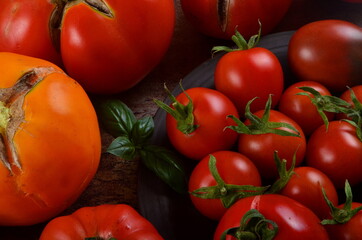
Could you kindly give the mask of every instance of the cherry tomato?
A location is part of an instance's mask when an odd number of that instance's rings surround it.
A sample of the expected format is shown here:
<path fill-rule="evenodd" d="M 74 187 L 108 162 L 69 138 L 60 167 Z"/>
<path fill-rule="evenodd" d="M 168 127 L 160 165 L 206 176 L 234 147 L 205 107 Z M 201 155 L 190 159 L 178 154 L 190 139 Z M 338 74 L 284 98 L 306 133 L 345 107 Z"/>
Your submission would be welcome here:
<path fill-rule="evenodd" d="M 148 220 L 144 218 L 134 209 L 130 206 L 125 204 L 109 205 L 106 204 L 93 207 L 85 207 L 81 208 L 69 215 L 57 217 L 49 222 L 43 230 L 40 240 L 88 239 L 118 239 L 141 240 L 161 240 L 163 239 L 152 224 Z"/>
<path fill-rule="evenodd" d="M 174 1 L 170 0 L 135 1 L 105 0 L 86 0 L 82 1 L 64 0 L 36 0 L 30 1 L 14 0 L 14 1 L 0 1 L 0 51 L 15 52 L 46 59 L 60 65 L 59 60 L 61 59 L 67 73 L 81 84 L 88 92 L 104 94 L 109 94 L 127 90 L 139 82 L 159 63 L 169 46 L 173 34 L 175 19 Z"/>
<path fill-rule="evenodd" d="M 289 43 L 288 56 L 290 67 L 302 81 L 316 81 L 321 83 L 334 93 L 339 93 L 345 90 L 347 86 L 351 87 L 362 82 L 362 73 L 360 70 L 362 59 L 362 31 L 361 27 L 346 21 L 340 20 L 320 20 L 305 25 L 298 29 L 292 37 Z"/>
<path fill-rule="evenodd" d="M 311 136 L 307 144 L 306 159 L 306 163 L 307 165 L 318 169 L 327 175 L 332 181 L 337 189 L 343 188 L 346 180 L 347 179 L 352 186 L 362 182 L 362 176 L 361 172 L 362 162 L 362 143 L 356 135 L 356 128 L 349 123 L 342 121 L 333 121 L 329 123 L 328 130 L 326 130 L 326 126 L 323 125 L 316 130 Z"/>
<path fill-rule="evenodd" d="M 283 93 L 279 101 L 278 110 L 286 115 L 296 121 L 303 131 L 306 136 L 309 136 L 315 129 L 324 124 L 323 120 L 318 111 L 316 106 L 314 105 L 309 97 L 305 95 L 296 95 L 299 93 L 307 93 L 298 87 L 308 87 L 312 88 L 317 91 L 324 96 L 326 95 L 331 96 L 331 94 L 328 89 L 321 84 L 317 82 L 311 81 L 302 81 L 293 84 L 286 89 Z M 333 120 L 334 114 L 326 111 L 326 115 L 329 121 Z M 310 94 L 311 98 L 313 96 Z"/>
<path fill-rule="evenodd" d="M 191 24 L 197 28 L 200 32 L 213 37 L 228 39 L 234 34 L 235 29 L 242 33 L 247 39 L 256 32 L 258 31 L 258 19 L 263 23 L 263 34 L 269 33 L 279 22 L 284 16 L 291 4 L 292 0 L 276 0 L 272 1 L 266 0 L 227 1 L 223 0 L 218 1 L 214 0 L 181 0 L 181 4 L 183 12 Z"/>
<path fill-rule="evenodd" d="M 0 65 L 1 79 L 0 84 L 1 132 L 0 193 L 0 225 L 30 225 L 45 221 L 62 212 L 74 202 L 87 186 L 97 171 L 101 152 L 101 138 L 96 113 L 89 98 L 81 86 L 67 75 L 58 67 L 51 63 L 43 60 L 16 54 L 2 52 L 0 56 Z"/>
<path fill-rule="evenodd" d="M 241 188 L 243 185 L 260 186 L 261 184 L 261 179 L 258 171 L 254 164 L 246 157 L 239 153 L 231 151 L 219 151 L 211 154 L 216 160 L 216 169 L 220 177 L 225 184 L 240 185 Z M 223 184 L 218 184 L 209 167 L 210 161 L 210 156 L 207 156 L 200 161 L 192 171 L 189 181 L 189 192 L 192 192 L 198 189 L 207 187 L 216 186 L 220 187 L 218 192 L 223 192 L 221 197 L 235 196 L 239 190 L 234 188 L 230 189 Z M 209 218 L 217 220 L 220 219 L 227 209 L 222 202 L 222 199 L 218 198 L 212 199 L 204 199 L 201 197 L 191 194 L 190 196 L 193 204 L 202 214 Z"/>
<path fill-rule="evenodd" d="M 355 105 L 353 101 L 352 102 L 351 93 L 351 89 L 359 102 L 362 102 L 362 85 L 357 85 L 347 90 L 341 94 L 340 98 L 349 103 L 353 107 L 355 107 Z M 337 119 L 343 119 L 350 118 L 351 120 L 351 117 L 348 117 L 344 114 L 337 114 Z"/>
<path fill-rule="evenodd" d="M 293 159 L 294 154 L 296 154 L 296 166 L 300 165 L 304 157 L 306 148 L 306 139 L 302 130 L 298 124 L 290 118 L 278 111 L 270 110 L 269 122 L 280 122 L 287 123 L 294 127 L 300 134 L 300 136 L 283 136 L 273 133 L 255 134 L 240 134 L 238 141 L 238 151 L 248 157 L 257 167 L 263 179 L 275 179 L 278 175 L 278 174 L 274 158 L 274 151 L 278 151 L 279 157 L 282 159 Z M 254 113 L 256 116 L 261 117 L 265 111 L 263 110 Z M 287 161 L 287 167 L 290 168 L 292 161 Z M 247 119 L 244 123 L 247 125 L 251 122 Z M 290 132 L 293 130 L 283 128 L 283 130 Z"/>
<path fill-rule="evenodd" d="M 275 194 L 267 194 L 265 195 L 253 196 L 238 200 L 233 206 L 229 208 L 219 222 L 214 235 L 214 240 L 219 240 L 222 233 L 226 230 L 240 225 L 240 221 L 244 214 L 251 209 L 256 209 L 267 219 L 273 221 L 278 227 L 277 235 L 272 240 L 286 240 L 293 239 L 295 240 L 316 239 L 320 240 L 329 238 L 324 227 L 320 223 L 319 218 L 308 208 L 296 201 L 283 195 Z M 226 238 L 227 240 L 238 239 L 228 235 Z"/>
<path fill-rule="evenodd" d="M 218 91 L 222 92 L 232 100 L 236 106 L 241 116 L 244 113 L 246 104 L 255 97 L 258 97 L 251 106 L 251 111 L 253 112 L 263 109 L 267 101 L 270 94 L 272 94 L 272 108 L 276 106 L 282 93 L 284 84 L 283 71 L 278 58 L 270 51 L 264 48 L 255 47 L 245 50 L 241 50 L 229 52 L 221 57 L 216 66 L 214 75 L 215 87 Z"/>
<path fill-rule="evenodd" d="M 230 99 L 220 92 L 212 89 L 200 87 L 196 87 L 188 89 L 184 92 L 178 95 L 176 99 L 180 104 L 186 106 L 192 102 L 193 110 L 188 113 L 188 115 L 184 116 L 186 120 L 193 119 L 193 123 L 187 123 L 187 130 L 181 131 L 178 125 L 179 120 L 177 119 L 169 113 L 166 117 L 166 124 L 167 134 L 173 146 L 181 153 L 185 156 L 192 159 L 199 160 L 210 154 L 219 150 L 229 150 L 237 141 L 238 134 L 230 129 L 224 129 L 228 126 L 233 125 L 233 121 L 226 116 L 231 115 L 239 116 L 236 108 Z"/>
<path fill-rule="evenodd" d="M 295 174 L 292 177 L 287 184 L 279 193 L 283 195 L 287 196 L 301 203 L 313 211 L 321 220 L 327 218 L 331 217 L 330 213 L 330 209 L 323 197 L 322 188 L 325 190 L 326 194 L 330 201 L 334 204 L 338 204 L 338 197 L 336 189 L 331 180 L 322 172 L 317 169 L 306 166 L 298 167 L 294 169 Z"/>

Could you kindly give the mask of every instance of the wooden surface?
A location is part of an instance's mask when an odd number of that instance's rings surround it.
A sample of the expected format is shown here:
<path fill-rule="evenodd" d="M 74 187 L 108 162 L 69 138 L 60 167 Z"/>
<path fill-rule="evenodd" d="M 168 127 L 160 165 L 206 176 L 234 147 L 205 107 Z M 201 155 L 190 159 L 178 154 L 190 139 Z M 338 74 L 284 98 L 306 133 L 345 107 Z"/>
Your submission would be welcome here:
<path fill-rule="evenodd" d="M 132 89 L 117 96 L 130 107 L 138 118 L 145 116 L 153 116 L 157 110 L 157 108 L 153 101 L 154 97 L 161 100 L 165 99 L 166 95 L 163 89 L 163 84 L 166 83 L 169 89 L 173 89 L 179 82 L 184 77 L 192 70 L 211 57 L 211 48 L 216 45 L 233 45 L 229 41 L 214 39 L 200 34 L 184 17 L 180 5 L 179 0 L 175 0 L 176 12 L 177 17 L 174 35 L 170 48 L 162 61 L 142 82 Z M 125 203 L 129 204 L 137 209 L 138 202 L 136 189 L 137 185 L 138 161 L 126 161 L 103 152 L 99 169 L 94 179 L 86 190 L 73 206 L 66 210 L 63 214 L 67 214 L 83 206 L 92 206 L 107 203 Z M 339 0 L 293 0 L 292 6 L 283 20 L 276 28 L 274 32 L 293 30 L 309 22 L 322 19 L 331 18 L 329 17 L 348 20 L 362 26 L 361 18 L 356 16 L 362 16 L 361 8 L 355 8 L 353 4 L 345 3 Z M 31 239 L 37 239 L 44 224 L 39 225 L 30 227 L 0 228 L 0 239 L 10 240 Z M 107 134 L 102 131 L 102 138 L 104 150 L 113 139 Z M 339 11 L 339 6 L 343 6 L 347 11 Z"/>

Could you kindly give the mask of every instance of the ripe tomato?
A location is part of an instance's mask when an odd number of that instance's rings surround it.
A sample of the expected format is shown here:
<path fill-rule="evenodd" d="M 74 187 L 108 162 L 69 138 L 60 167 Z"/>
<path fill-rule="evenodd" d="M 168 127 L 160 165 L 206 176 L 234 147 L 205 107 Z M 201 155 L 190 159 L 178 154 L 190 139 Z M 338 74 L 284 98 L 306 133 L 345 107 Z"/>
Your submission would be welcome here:
<path fill-rule="evenodd" d="M 232 184 L 233 186 L 238 185 L 241 187 L 244 185 L 259 186 L 261 185 L 261 179 L 258 171 L 254 164 L 246 157 L 239 153 L 231 151 L 219 151 L 211 154 L 216 160 L 216 170 L 219 176 L 222 180 L 225 183 L 220 185 L 213 175 L 212 171 L 209 166 L 211 157 L 207 156 L 200 161 L 193 170 L 189 179 L 189 191 L 190 193 L 201 188 L 215 186 L 219 186 L 219 190 L 215 193 L 215 198 L 218 194 L 218 198 L 212 199 L 205 199 L 194 194 L 190 194 L 192 202 L 198 211 L 207 217 L 216 220 L 220 219 L 227 209 L 222 202 L 222 198 L 236 196 L 238 190 L 234 186 L 231 190 L 225 184 Z M 201 193 L 205 193 L 207 191 L 200 191 Z"/>
<path fill-rule="evenodd" d="M 251 111 L 253 112 L 263 109 L 268 99 L 270 94 L 272 94 L 272 108 L 276 106 L 282 93 L 284 84 L 283 71 L 280 63 L 277 57 L 270 51 L 264 48 L 255 47 L 245 50 L 241 50 L 229 52 L 221 57 L 216 66 L 214 75 L 215 87 L 218 91 L 222 92 L 232 100 L 236 106 L 240 115 L 244 114 L 246 104 L 255 97 L 258 97 L 251 106 Z"/>
<path fill-rule="evenodd" d="M 1 135 L 0 190 L 0 225 L 30 225 L 44 221 L 58 214 L 71 205 L 88 185 L 96 171 L 100 160 L 101 144 L 100 133 L 96 114 L 91 102 L 81 86 L 77 82 L 66 75 L 61 69 L 47 61 L 11 53 L 0 53 L 0 70 L 2 74 L 0 83 L 1 99 Z"/>
<path fill-rule="evenodd" d="M 309 136 L 315 129 L 324 124 L 323 120 L 318 111 L 316 106 L 311 101 L 310 97 L 303 95 L 296 95 L 303 92 L 307 93 L 298 87 L 308 87 L 312 88 L 317 91 L 323 96 L 332 96 L 328 89 L 321 84 L 317 82 L 311 81 L 302 81 L 293 84 L 286 89 L 283 93 L 279 101 L 278 110 L 286 115 L 296 121 L 303 131 L 306 136 Z M 326 115 L 329 121 L 333 120 L 334 114 L 330 112 L 325 112 Z M 311 98 L 313 96 L 310 94 Z"/>
<path fill-rule="evenodd" d="M 199 160 L 210 154 L 219 150 L 229 150 L 236 142 L 238 134 L 230 129 L 224 129 L 228 126 L 232 125 L 233 121 L 226 116 L 231 115 L 239 116 L 236 108 L 230 99 L 220 92 L 212 89 L 200 87 L 191 88 L 180 94 L 176 98 L 178 109 L 180 104 L 187 108 L 192 104 L 192 110 L 188 109 L 189 112 L 184 116 L 184 119 L 177 119 L 169 113 L 166 115 L 166 124 L 167 134 L 172 144 L 180 153 L 189 158 Z M 179 125 L 183 121 L 193 119 L 193 121 L 188 123 L 182 124 L 182 132 Z"/>
<path fill-rule="evenodd" d="M 14 0 L 14 1 L 0 1 L 0 51 L 12 51 L 46 59 L 58 63 L 61 58 L 68 74 L 79 82 L 88 92 L 105 94 L 116 93 L 131 88 L 147 75 L 160 61 L 168 48 L 173 34 L 175 18 L 174 1 L 170 0 L 137 1 L 103 0 L 83 1 L 61 0 L 50 1 L 46 0 L 36 0 L 30 1 Z"/>
<path fill-rule="evenodd" d="M 330 209 L 323 197 L 322 188 L 325 190 L 326 194 L 330 201 L 334 204 L 338 204 L 338 197 L 336 189 L 331 180 L 322 172 L 317 169 L 306 166 L 298 167 L 294 169 L 294 174 L 288 182 L 286 186 L 278 193 L 289 197 L 301 203 L 313 211 L 321 220 L 327 218 L 331 217 L 330 213 Z"/>
<path fill-rule="evenodd" d="M 260 19 L 263 25 L 263 33 L 266 34 L 270 32 L 279 22 L 284 16 L 291 4 L 292 0 L 273 0 L 275 1 L 263 0 L 230 1 L 202 0 L 181 0 L 181 4 L 183 12 L 188 20 L 201 32 L 207 35 L 214 37 L 228 39 L 234 34 L 235 29 L 242 33 L 245 37 L 249 37 L 259 30 L 258 21 Z"/>
<path fill-rule="evenodd" d="M 319 218 L 308 208 L 294 200 L 285 196 L 277 194 L 268 194 L 264 195 L 254 196 L 238 200 L 234 205 L 229 208 L 219 222 L 214 235 L 214 240 L 219 240 L 223 232 L 228 229 L 240 226 L 240 221 L 246 212 L 252 209 L 258 210 L 265 218 L 275 222 L 278 227 L 278 231 L 276 235 L 273 239 L 276 240 L 287 240 L 292 239 L 296 240 L 315 239 L 321 240 L 328 239 L 327 232 L 321 224 Z M 238 239 L 229 235 L 225 237 L 227 240 Z M 268 224 L 266 228 L 270 229 Z"/>
<path fill-rule="evenodd" d="M 351 90 L 352 90 L 357 100 L 361 103 L 362 101 L 362 85 L 357 85 L 347 90 L 341 94 L 340 98 L 349 103 L 353 107 L 355 108 L 356 107 L 352 99 L 351 94 Z M 348 118 L 345 114 L 337 114 L 337 119 L 344 119 Z M 362 109 L 358 109 L 360 110 L 358 111 L 362 111 Z M 349 118 L 352 119 L 350 116 Z M 362 112 L 360 113 L 361 114 Z"/>
<path fill-rule="evenodd" d="M 332 181 L 337 189 L 343 188 L 347 178 L 351 186 L 362 182 L 361 165 L 362 167 L 362 142 L 358 138 L 356 134 L 356 128 L 350 124 L 344 121 L 333 121 L 329 123 L 328 131 L 324 125 L 320 127 L 313 133 L 308 141 L 307 147 L 306 162 L 307 165 L 318 169 L 326 174 Z"/>
<path fill-rule="evenodd" d="M 345 90 L 347 86 L 351 87 L 361 82 L 362 76 L 360 69 L 362 58 L 362 31 L 361 27 L 346 21 L 340 20 L 320 20 L 305 25 L 296 31 L 289 42 L 288 55 L 289 63 L 291 68 L 301 80 L 316 81 L 321 83 L 334 93 L 339 93 Z"/>
<path fill-rule="evenodd" d="M 53 240 L 76 239 L 118 239 L 141 240 L 161 240 L 163 239 L 152 224 L 148 220 L 144 218 L 134 209 L 128 205 L 122 204 L 115 205 L 101 205 L 93 207 L 84 207 L 79 209 L 70 215 L 58 217 L 50 221 L 43 230 L 39 240 Z"/>
<path fill-rule="evenodd" d="M 300 134 L 300 136 L 282 136 L 275 133 L 253 134 L 240 134 L 238 141 L 238 151 L 248 157 L 257 167 L 263 179 L 275 179 L 278 175 L 278 174 L 274 158 L 274 151 L 277 151 L 280 158 L 283 159 L 287 159 L 287 168 L 290 168 L 294 154 L 296 154 L 296 166 L 300 165 L 304 157 L 306 148 L 306 138 L 300 126 L 294 121 L 279 111 L 270 110 L 269 122 L 280 122 L 287 123 L 294 127 Z M 264 110 L 253 113 L 260 118 L 264 114 Z M 282 129 L 292 133 L 292 130 L 284 128 L 280 128 Z M 250 120 L 245 120 L 246 125 L 250 124 Z"/>

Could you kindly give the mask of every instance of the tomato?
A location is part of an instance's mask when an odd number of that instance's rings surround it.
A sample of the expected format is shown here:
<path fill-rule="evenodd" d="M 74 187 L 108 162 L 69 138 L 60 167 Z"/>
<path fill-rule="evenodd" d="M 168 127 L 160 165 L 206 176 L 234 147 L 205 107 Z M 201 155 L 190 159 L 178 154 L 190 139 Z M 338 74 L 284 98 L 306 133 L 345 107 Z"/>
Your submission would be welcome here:
<path fill-rule="evenodd" d="M 310 209 L 321 219 L 330 218 L 331 216 L 329 207 L 325 201 L 322 192 L 322 188 L 325 190 L 326 194 L 330 201 L 334 204 L 338 204 L 338 197 L 336 189 L 329 177 L 322 172 L 317 169 L 306 166 L 298 167 L 294 169 L 294 174 L 288 182 L 286 186 L 278 193 L 289 197 L 301 203 Z"/>
<path fill-rule="evenodd" d="M 226 1 L 206 0 L 181 0 L 181 4 L 184 15 L 194 27 L 204 34 L 214 37 L 228 39 L 234 34 L 235 29 L 242 33 L 245 37 L 249 37 L 259 30 L 258 22 L 259 18 L 263 25 L 263 34 L 269 33 L 279 22 L 283 18 L 290 6 L 292 1 L 290 0 L 276 0 L 272 1 L 264 0 Z"/>
<path fill-rule="evenodd" d="M 357 85 L 343 92 L 340 97 L 342 99 L 350 104 L 351 104 L 351 106 L 355 108 L 356 107 L 352 99 L 351 94 L 351 90 L 352 90 L 354 95 L 355 95 L 357 100 L 360 102 L 362 102 L 362 85 Z M 340 119 L 344 119 L 348 118 L 353 119 L 350 117 L 348 117 L 344 114 L 337 114 L 337 118 Z M 362 109 L 359 109 L 359 111 L 362 111 Z"/>
<path fill-rule="evenodd" d="M 323 120 L 318 111 L 316 106 L 312 102 L 310 98 L 311 97 L 314 98 L 312 94 L 309 94 L 309 97 L 305 95 L 296 95 L 302 93 L 308 93 L 298 87 L 308 87 L 312 88 L 317 91 L 323 96 L 331 96 L 330 91 L 320 83 L 312 81 L 302 81 L 293 84 L 286 89 L 284 91 L 279 101 L 278 110 L 286 115 L 296 121 L 303 131 L 306 136 L 309 136 L 315 129 L 324 124 Z M 326 116 L 329 121 L 333 120 L 334 114 L 330 112 L 325 112 Z"/>
<path fill-rule="evenodd" d="M 220 187 L 216 194 L 217 196 L 219 192 L 223 192 L 220 197 L 213 199 L 205 199 L 200 196 L 194 194 L 190 194 L 191 199 L 196 209 L 208 218 L 217 220 L 220 219 L 227 209 L 224 205 L 221 198 L 225 198 L 234 194 L 235 196 L 237 190 L 235 186 L 230 190 L 225 184 L 229 184 L 242 186 L 244 185 L 261 186 L 261 179 L 258 171 L 254 164 L 245 156 L 239 153 L 231 151 L 219 151 L 211 154 L 216 160 L 216 170 L 219 176 L 223 180 L 224 184 L 218 184 L 218 182 L 213 175 L 212 171 L 209 166 L 211 157 L 207 156 L 200 161 L 193 170 L 189 179 L 189 191 L 190 193 L 201 188 L 216 186 Z M 202 191 L 200 192 L 204 193 L 207 191 Z"/>
<path fill-rule="evenodd" d="M 96 114 L 91 102 L 84 90 L 77 82 L 69 77 L 59 68 L 55 65 L 43 60 L 12 53 L 0 53 L 0 70 L 2 74 L 0 84 L 1 97 L 0 102 L 1 107 L 0 124 L 1 136 L 0 191 L 0 225 L 30 225 L 44 221 L 58 214 L 71 205 L 88 185 L 96 171 L 100 160 L 101 146 L 100 132 Z"/>
<path fill-rule="evenodd" d="M 171 41 L 175 22 L 175 15 L 174 2 L 170 0 L 136 1 L 104 0 L 86 1 L 58 0 L 54 1 L 44 0 L 23 1 L 19 0 L 0 2 L 0 51 L 11 51 L 45 59 L 60 65 L 59 60 L 61 59 L 67 73 L 81 84 L 88 92 L 104 94 L 109 94 L 124 91 L 132 87 L 140 81 L 159 63 L 166 52 Z"/>
<path fill-rule="evenodd" d="M 326 174 L 332 181 L 337 189 L 339 188 L 343 188 L 346 178 L 352 186 L 362 182 L 361 165 L 362 167 L 362 143 L 356 134 L 356 128 L 350 124 L 344 121 L 330 121 L 327 131 L 324 125 L 318 128 L 311 136 L 307 145 L 306 163 L 307 165 L 318 169 Z"/>
<path fill-rule="evenodd" d="M 331 92 L 338 93 L 345 90 L 347 86 L 351 87 L 362 82 L 362 72 L 359 70 L 362 63 L 362 31 L 361 27 L 346 21 L 340 20 L 333 20 L 327 19 L 313 22 L 305 25 L 298 29 L 292 37 L 289 43 L 288 54 L 289 64 L 292 70 L 298 77 L 301 81 L 315 81 L 319 82 L 328 88 Z"/>
<path fill-rule="evenodd" d="M 231 115 L 239 116 L 236 108 L 230 99 L 220 92 L 213 89 L 201 87 L 197 87 L 188 89 L 177 96 L 174 103 L 171 104 L 172 109 L 176 110 L 176 116 L 183 116 L 176 119 L 174 114 L 168 113 L 166 117 L 166 127 L 169 140 L 178 152 L 191 159 L 200 160 L 209 154 L 221 150 L 229 150 L 236 142 L 238 134 L 230 129 L 224 129 L 228 126 L 233 125 L 233 121 L 226 116 Z M 177 111 L 181 108 L 185 108 L 184 111 Z"/>
<path fill-rule="evenodd" d="M 293 239 L 297 240 L 314 239 L 322 240 L 323 239 L 328 239 L 327 232 L 321 224 L 319 218 L 308 208 L 294 200 L 285 196 L 277 194 L 268 194 L 264 195 L 254 196 L 238 200 L 234 205 L 230 207 L 218 223 L 214 236 L 214 240 L 219 240 L 222 233 L 229 228 L 237 227 L 240 225 L 240 221 L 244 214 L 251 209 L 257 209 L 265 218 L 275 222 L 278 227 L 278 231 L 276 235 L 273 239 L 276 240 Z M 228 240 L 237 239 L 229 235 L 225 238 Z"/>
<path fill-rule="evenodd" d="M 238 141 L 238 151 L 248 157 L 257 167 L 262 178 L 270 180 L 276 178 L 278 174 L 274 158 L 274 151 L 278 152 L 280 158 L 288 160 L 287 163 L 287 167 L 290 168 L 294 154 L 296 154 L 296 166 L 300 165 L 304 158 L 306 147 L 306 139 L 302 130 L 298 124 L 290 118 L 278 111 L 270 110 L 269 122 L 278 122 L 287 123 L 294 127 L 299 132 L 300 136 L 284 136 L 274 133 L 252 134 L 240 134 Z M 254 113 L 257 117 L 261 117 L 264 113 L 264 109 Z M 293 132 L 291 129 L 279 128 L 289 132 Z M 246 119 L 245 124 L 249 126 L 250 121 Z"/>
<path fill-rule="evenodd" d="M 247 103 L 255 97 L 258 97 L 251 106 L 251 110 L 252 112 L 263 109 L 267 101 L 270 94 L 272 94 L 272 108 L 276 106 L 282 93 L 284 84 L 283 71 L 280 63 L 277 57 L 270 51 L 264 48 L 256 47 L 245 50 L 241 50 L 229 52 L 221 57 L 216 66 L 214 75 L 215 87 L 218 91 L 222 92 L 232 100 L 238 109 L 240 115 L 243 115 Z"/>
<path fill-rule="evenodd" d="M 49 222 L 45 227 L 40 237 L 40 240 L 88 239 L 116 239 L 139 240 L 161 240 L 163 239 L 153 225 L 148 220 L 144 218 L 134 209 L 130 205 L 122 204 L 108 205 L 106 204 L 93 207 L 85 207 L 81 208 L 69 215 L 57 217 Z"/>

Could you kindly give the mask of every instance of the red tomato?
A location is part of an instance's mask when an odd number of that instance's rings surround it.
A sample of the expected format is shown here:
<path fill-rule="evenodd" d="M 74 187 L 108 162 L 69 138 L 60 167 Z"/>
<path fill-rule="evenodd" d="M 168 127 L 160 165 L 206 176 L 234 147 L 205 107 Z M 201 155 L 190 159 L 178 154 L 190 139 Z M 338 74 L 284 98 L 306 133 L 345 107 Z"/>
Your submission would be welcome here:
<path fill-rule="evenodd" d="M 226 116 L 231 115 L 239 116 L 236 108 L 230 99 L 220 92 L 212 89 L 200 87 L 195 87 L 187 90 L 176 97 L 177 101 L 183 105 L 187 105 L 190 101 L 187 95 L 191 98 L 193 106 L 193 110 L 192 114 L 194 118 L 193 125 L 197 128 L 189 133 L 184 133 L 178 129 L 178 122 L 171 114 L 167 114 L 166 121 L 167 134 L 173 146 L 181 153 L 187 157 L 193 159 L 200 160 L 209 154 L 219 150 L 229 150 L 236 142 L 238 135 L 237 133 L 230 129 L 224 129 L 228 126 L 232 125 L 233 121 Z"/>
<path fill-rule="evenodd" d="M 331 94 L 328 89 L 321 84 L 317 82 L 309 81 L 302 81 L 294 84 L 288 87 L 283 93 L 280 99 L 279 103 L 278 110 L 294 120 L 302 128 L 305 135 L 309 136 L 315 129 L 324 124 L 323 120 L 319 113 L 318 114 L 317 108 L 311 101 L 310 97 L 303 95 L 296 95 L 299 93 L 306 92 L 298 88 L 301 87 L 309 87 L 314 89 L 324 96 L 326 95 L 331 96 Z M 326 111 L 326 115 L 329 121 L 330 121 L 334 118 L 334 114 Z M 310 94 L 311 98 L 313 96 Z"/>
<path fill-rule="evenodd" d="M 241 34 L 248 38 L 259 30 L 258 20 L 260 19 L 263 25 L 263 33 L 266 34 L 270 32 L 279 22 L 284 16 L 291 4 L 292 0 L 273 0 L 275 1 L 265 0 L 225 1 L 206 0 L 181 0 L 182 9 L 186 17 L 198 30 L 207 35 L 219 38 L 229 39 L 234 33 L 236 28 Z"/>
<path fill-rule="evenodd" d="M 34 0 L 30 1 L 14 0 L 14 1 L 0 1 L 0 51 L 12 51 L 46 59 L 58 63 L 61 55 L 66 72 L 78 81 L 89 92 L 106 94 L 115 93 L 126 90 L 132 87 L 145 77 L 160 61 L 168 48 L 173 34 L 175 18 L 174 1 L 170 0 L 137 1 L 119 0 L 73 1 L 68 0 L 64 1 Z"/>
<path fill-rule="evenodd" d="M 319 218 L 309 209 L 303 205 L 292 199 L 282 195 L 272 194 L 268 194 L 266 195 L 262 195 L 245 198 L 238 201 L 231 207 L 226 212 L 219 222 L 214 235 L 214 240 L 219 240 L 222 233 L 226 230 L 240 225 L 240 220 L 247 211 L 251 209 L 256 209 L 267 219 L 271 220 L 276 223 L 278 227 L 278 231 L 273 240 L 289 240 L 291 239 L 296 240 L 317 239 L 319 240 L 328 239 L 327 232 L 321 224 Z M 237 239 L 229 235 L 225 238 L 228 240 Z"/>
<path fill-rule="evenodd" d="M 362 85 L 357 85 L 353 87 L 352 88 L 347 90 L 341 94 L 340 98 L 344 100 L 350 104 L 351 104 L 352 107 L 355 107 L 355 105 L 352 100 L 351 95 L 351 90 L 352 90 L 356 97 L 358 101 L 362 103 Z M 347 118 L 347 116 L 343 114 L 337 114 L 337 118 L 339 119 L 343 119 Z"/>
<path fill-rule="evenodd" d="M 271 109 L 269 120 L 271 122 L 282 122 L 287 123 L 294 127 L 300 134 L 300 137 L 292 136 L 283 136 L 273 133 L 258 134 L 254 135 L 252 134 L 240 134 L 238 142 L 238 151 L 248 157 L 257 167 L 262 178 L 269 179 L 277 178 L 278 174 L 274 158 L 274 151 L 278 151 L 279 158 L 289 160 L 293 159 L 293 156 L 296 152 L 296 166 L 300 165 L 304 157 L 306 148 L 306 138 L 300 126 L 294 121 L 282 113 Z M 265 111 L 263 110 L 254 113 L 256 116 L 261 117 Z M 287 167 L 290 168 L 292 161 L 287 161 Z M 244 122 L 247 126 L 249 123 L 249 119 Z M 292 132 L 292 130 L 282 128 L 287 131 Z"/>
<path fill-rule="evenodd" d="M 136 210 L 129 206 L 124 204 L 119 204 L 117 205 L 101 205 L 94 207 L 84 207 L 76 211 L 70 215 L 58 217 L 49 222 L 44 229 L 39 240 L 91 239 L 112 239 L 143 240 L 161 240 L 163 239 L 151 223 L 140 215 Z"/>
<path fill-rule="evenodd" d="M 362 182 L 362 176 L 361 172 L 362 164 L 362 143 L 358 138 L 356 134 L 356 128 L 350 124 L 344 121 L 333 121 L 329 123 L 328 132 L 324 125 L 318 128 L 311 136 L 307 144 L 306 165 L 316 168 L 325 173 L 332 181 L 337 188 L 343 188 L 347 178 L 351 186 Z"/>
<path fill-rule="evenodd" d="M 229 151 L 219 151 L 211 154 L 216 158 L 216 167 L 218 173 L 225 184 L 260 186 L 261 184 L 261 179 L 258 171 L 254 164 L 246 157 L 240 153 Z M 211 172 L 209 166 L 210 156 L 207 156 L 200 161 L 193 170 L 189 180 L 189 192 L 193 192 L 193 191 L 204 187 L 217 186 L 217 182 Z M 204 199 L 191 194 L 190 196 L 193 204 L 202 214 L 209 218 L 217 220 L 220 219 L 227 209 L 223 204 L 219 198 L 213 199 Z M 224 197 L 228 194 L 235 194 L 235 192 L 230 192 L 226 191 Z M 224 187 L 221 191 L 226 190 Z"/>
<path fill-rule="evenodd" d="M 338 204 L 338 197 L 336 189 L 331 180 L 323 173 L 317 169 L 306 166 L 298 167 L 294 169 L 295 174 L 291 178 L 286 185 L 279 193 L 283 195 L 287 196 L 301 203 L 313 211 L 321 220 L 327 218 L 331 217 L 330 213 L 330 209 L 327 203 L 325 202 L 322 191 L 322 187 L 325 190 L 326 194 L 330 201 L 334 204 Z"/>
<path fill-rule="evenodd" d="M 357 214 L 352 217 L 349 221 L 343 224 L 324 225 L 327 230 L 331 240 L 349 240 L 360 239 L 362 235 L 362 211 L 360 210 Z M 359 208 L 357 207 L 362 207 L 362 203 L 354 202 L 352 202 L 352 209 Z M 342 204 L 337 207 L 339 208 L 343 208 L 344 204 Z"/>
<path fill-rule="evenodd" d="M 362 73 L 360 70 L 360 64 L 362 61 L 362 31 L 361 27 L 346 21 L 338 20 L 320 20 L 305 25 L 296 31 L 289 43 L 288 55 L 289 63 L 291 68 L 301 80 L 316 81 L 321 83 L 333 92 L 340 92 L 345 90 L 347 86 L 351 87 L 362 82 Z"/>
<path fill-rule="evenodd" d="M 215 87 L 218 91 L 222 92 L 232 100 L 238 109 L 240 116 L 244 113 L 246 104 L 255 97 L 258 97 L 251 106 L 251 111 L 253 112 L 263 109 L 268 99 L 270 94 L 272 94 L 272 107 L 276 106 L 282 93 L 284 84 L 283 71 L 278 58 L 270 51 L 264 48 L 255 47 L 250 49 L 234 51 L 228 53 L 221 57 L 221 58 L 217 64 L 214 75 Z"/>

